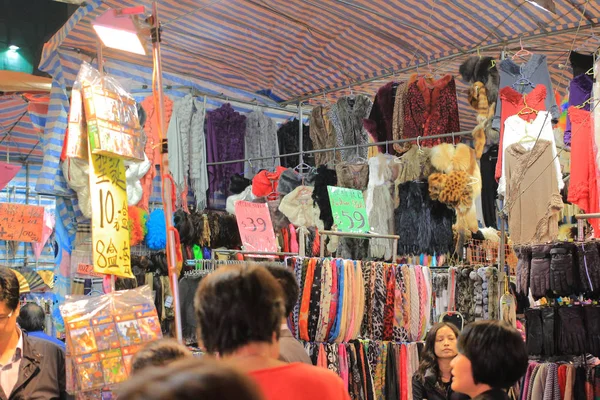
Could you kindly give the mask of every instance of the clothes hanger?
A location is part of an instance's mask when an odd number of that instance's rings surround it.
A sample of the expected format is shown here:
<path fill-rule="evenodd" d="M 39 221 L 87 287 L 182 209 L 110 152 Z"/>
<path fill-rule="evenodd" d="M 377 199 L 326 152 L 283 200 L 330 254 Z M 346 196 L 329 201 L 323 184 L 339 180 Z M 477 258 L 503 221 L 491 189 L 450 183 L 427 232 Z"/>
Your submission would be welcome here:
<path fill-rule="evenodd" d="M 532 55 L 531 54 L 531 52 L 527 50 L 523 47 L 522 38 L 521 36 L 519 43 L 520 43 L 520 50 L 515 53 L 511 58 L 513 61 L 518 57 L 523 59 L 524 57 Z"/>
<path fill-rule="evenodd" d="M 580 109 L 584 108 L 587 104 L 591 104 L 591 99 L 592 101 L 591 97 L 589 98 L 581 104 L 574 106 L 579 109 Z"/>
<path fill-rule="evenodd" d="M 359 150 L 359 146 L 360 145 L 356 144 L 356 152 L 354 156 L 349 161 L 348 159 L 348 164 L 364 164 L 368 162 L 368 160 L 361 156 L 360 155 Z"/>
<path fill-rule="evenodd" d="M 519 115 L 538 114 L 538 110 L 536 110 L 532 108 L 527 104 L 526 99 L 527 96 L 525 95 L 524 94 L 523 99 L 524 107 L 516 114 Z"/>

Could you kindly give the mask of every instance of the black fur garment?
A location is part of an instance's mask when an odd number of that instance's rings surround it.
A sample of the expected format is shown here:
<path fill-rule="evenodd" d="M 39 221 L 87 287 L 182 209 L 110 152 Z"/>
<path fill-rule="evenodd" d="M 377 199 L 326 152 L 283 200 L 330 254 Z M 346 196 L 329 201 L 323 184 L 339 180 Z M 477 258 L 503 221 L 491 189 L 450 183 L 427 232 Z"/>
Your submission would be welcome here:
<path fill-rule="evenodd" d="M 395 231 L 400 237 L 398 244 L 398 255 L 421 254 L 438 254 L 451 253 L 453 249 L 453 239 L 452 226 L 454 218 L 454 211 L 438 201 L 433 201 L 429 196 L 428 182 L 409 182 L 399 184 L 399 206 L 395 211 Z"/>
<path fill-rule="evenodd" d="M 493 65 L 494 57 L 486 57 L 472 56 L 465 61 L 459 68 L 459 72 L 462 77 L 462 80 L 471 84 L 479 81 L 485 85 L 488 102 L 490 104 L 497 103 L 498 97 L 500 78 L 496 65 Z"/>
<path fill-rule="evenodd" d="M 312 196 L 313 201 L 320 207 L 320 219 L 323 221 L 325 230 L 330 230 L 334 223 L 327 186 L 337 186 L 337 176 L 335 171 L 327 168 L 326 166 L 320 166 L 317 170 L 317 174 L 315 178 L 314 190 Z"/>
<path fill-rule="evenodd" d="M 252 184 L 251 180 L 246 178 L 239 174 L 234 174 L 230 179 L 229 190 L 231 194 L 239 194 L 243 192 L 246 188 Z"/>
<path fill-rule="evenodd" d="M 281 125 L 277 132 L 279 149 L 279 153 L 281 155 L 299 152 L 299 137 L 300 133 L 299 120 L 295 118 L 293 120 Z M 310 131 L 308 125 L 303 125 L 303 151 L 308 151 L 313 149 L 312 140 L 310 137 Z M 284 157 L 280 159 L 281 165 L 288 168 L 295 168 L 299 163 L 299 156 L 291 156 L 289 157 Z M 314 154 L 305 154 L 303 157 L 303 161 L 309 165 L 314 166 Z"/>

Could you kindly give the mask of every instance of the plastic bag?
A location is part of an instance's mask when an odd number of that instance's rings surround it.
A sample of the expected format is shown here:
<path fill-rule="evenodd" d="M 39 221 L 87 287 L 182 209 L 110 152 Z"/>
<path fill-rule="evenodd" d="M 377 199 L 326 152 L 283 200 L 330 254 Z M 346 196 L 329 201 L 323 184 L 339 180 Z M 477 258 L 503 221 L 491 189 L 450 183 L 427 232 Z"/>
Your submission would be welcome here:
<path fill-rule="evenodd" d="M 120 291 L 96 297 L 80 296 L 68 296 L 66 302 L 60 306 L 61 314 L 65 322 L 67 350 L 67 392 L 74 393 L 110 388 L 128 378 L 130 374 L 132 357 L 147 343 L 162 338 L 161 327 L 153 301 L 151 290 L 147 285 L 131 290 Z"/>

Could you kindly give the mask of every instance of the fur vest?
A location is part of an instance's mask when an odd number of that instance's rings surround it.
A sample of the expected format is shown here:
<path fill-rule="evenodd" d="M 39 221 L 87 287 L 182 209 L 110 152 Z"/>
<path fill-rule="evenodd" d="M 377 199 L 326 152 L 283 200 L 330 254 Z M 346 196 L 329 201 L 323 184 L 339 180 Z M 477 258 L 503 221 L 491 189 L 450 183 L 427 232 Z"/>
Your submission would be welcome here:
<path fill-rule="evenodd" d="M 369 117 L 363 120 L 363 124 L 374 142 L 380 142 L 393 140 L 394 104 L 395 103 L 394 88 L 398 86 L 398 83 L 390 82 L 380 88 L 377 93 Z M 385 146 L 379 146 L 380 152 L 386 152 Z"/>
<path fill-rule="evenodd" d="M 485 146 L 497 143 L 499 138 L 498 132 L 492 129 L 492 123 L 498 99 L 499 85 L 500 82 L 499 73 L 495 64 L 495 60 L 491 57 L 484 57 L 472 56 L 459 67 L 459 71 L 464 81 L 471 84 L 468 93 L 468 98 L 470 106 L 477 111 L 477 124 L 472 133 L 474 140 L 475 153 L 478 160 L 481 157 L 484 151 Z"/>
<path fill-rule="evenodd" d="M 481 193 L 482 184 L 480 170 L 475 157 L 475 150 L 464 144 L 459 144 L 455 147 L 449 144 L 441 144 L 431 149 L 431 162 L 434 168 L 441 172 L 432 174 L 429 178 L 429 190 L 431 197 L 449 205 L 455 209 L 457 214 L 457 230 L 468 230 L 472 232 L 477 232 L 478 226 L 475 203 L 477 198 Z"/>
<path fill-rule="evenodd" d="M 336 134 L 336 141 L 338 146 L 360 145 L 368 143 L 368 135 L 363 126 L 363 119 L 367 117 L 371 111 L 373 102 L 367 96 L 359 95 L 353 100 L 347 97 L 340 98 L 334 106 L 332 106 L 330 113 L 330 118 L 335 128 Z M 343 161 L 349 161 L 356 157 L 361 157 L 366 159 L 368 154 L 368 148 L 362 147 L 357 150 L 355 149 L 341 150 L 341 157 Z"/>
<path fill-rule="evenodd" d="M 322 106 L 313 107 L 310 118 L 310 135 L 314 149 L 319 149 L 334 148 L 336 144 L 336 135 L 335 130 L 328 115 L 329 109 Z M 334 159 L 334 152 L 315 153 L 315 166 L 326 164 Z M 339 160 L 340 153 L 336 153 L 335 158 Z"/>
<path fill-rule="evenodd" d="M 254 111 L 247 115 L 245 139 L 245 158 L 260 158 L 265 157 L 278 156 L 279 152 L 277 132 L 277 124 L 262 112 L 258 111 Z M 272 170 L 280 165 L 279 158 L 273 160 L 269 159 L 246 162 L 244 176 L 250 179 L 254 176 L 255 172 L 265 169 Z"/>

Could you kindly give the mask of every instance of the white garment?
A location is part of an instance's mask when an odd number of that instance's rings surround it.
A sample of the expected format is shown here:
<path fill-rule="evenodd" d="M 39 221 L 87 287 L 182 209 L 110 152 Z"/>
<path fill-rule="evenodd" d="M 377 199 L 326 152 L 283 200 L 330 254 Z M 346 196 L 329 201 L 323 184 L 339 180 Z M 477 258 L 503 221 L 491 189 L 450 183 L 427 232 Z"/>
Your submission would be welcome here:
<path fill-rule="evenodd" d="M 506 157 L 506 149 L 511 145 L 519 142 L 527 135 L 535 138 L 530 141 L 526 141 L 521 143 L 526 150 L 531 150 L 536 142 L 535 139 L 539 134 L 539 139 L 550 141 L 552 145 L 552 154 L 554 158 L 554 168 L 555 166 L 559 190 L 564 189 L 564 183 L 559 159 L 557 155 L 556 143 L 551 122 L 552 118 L 547 111 L 540 111 L 535 120 L 531 122 L 527 122 L 517 115 L 512 116 L 506 119 L 503 139 L 502 154 L 502 175 L 499 181 L 498 190 L 498 194 L 506 197 L 505 163 Z"/>
<path fill-rule="evenodd" d="M 388 235 L 393 233 L 394 225 L 394 203 L 388 185 L 381 185 L 373 187 L 369 187 L 364 193 L 367 214 L 371 232 L 378 234 Z M 370 239 L 369 253 L 372 258 L 379 259 L 391 260 L 393 256 L 393 240 L 377 238 Z"/>
<path fill-rule="evenodd" d="M 377 156 L 369 158 L 368 162 L 369 166 L 369 175 L 368 186 L 369 188 L 386 184 L 392 183 L 395 181 L 398 170 L 398 163 L 395 162 L 395 157 L 388 154 L 378 154 Z"/>
<path fill-rule="evenodd" d="M 279 211 L 283 213 L 289 220 L 294 225 L 298 227 L 316 227 L 320 230 L 324 230 L 323 223 L 319 218 L 320 212 L 320 208 L 313 202 L 312 196 L 314 188 L 307 186 L 299 186 L 282 198 L 279 207 Z"/>
<path fill-rule="evenodd" d="M 244 191 L 238 194 L 229 196 L 226 201 L 226 211 L 234 216 L 235 213 L 235 203 L 238 201 L 252 201 L 257 198 L 252 194 L 252 185 L 249 185 Z"/>

